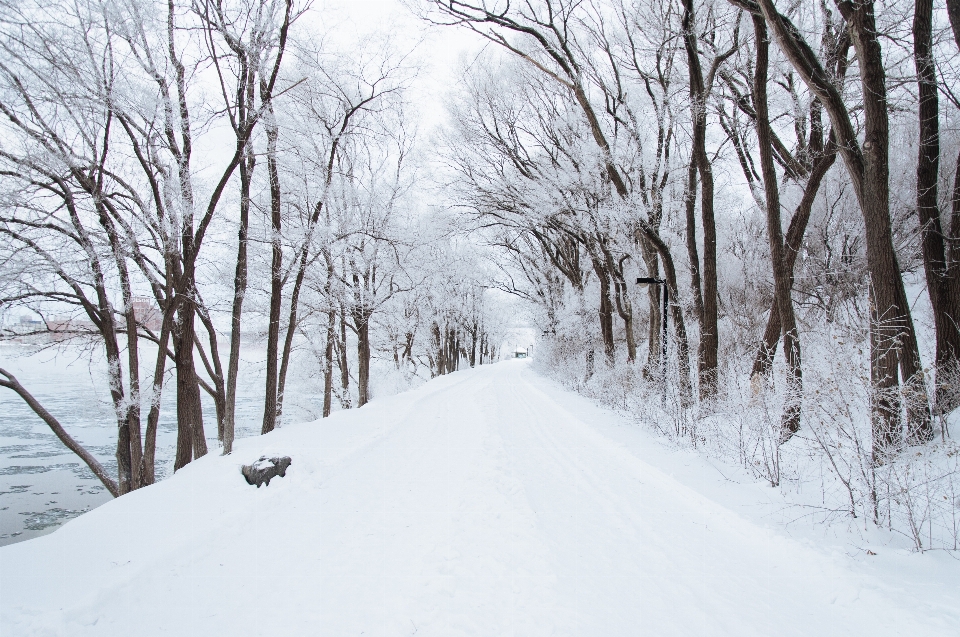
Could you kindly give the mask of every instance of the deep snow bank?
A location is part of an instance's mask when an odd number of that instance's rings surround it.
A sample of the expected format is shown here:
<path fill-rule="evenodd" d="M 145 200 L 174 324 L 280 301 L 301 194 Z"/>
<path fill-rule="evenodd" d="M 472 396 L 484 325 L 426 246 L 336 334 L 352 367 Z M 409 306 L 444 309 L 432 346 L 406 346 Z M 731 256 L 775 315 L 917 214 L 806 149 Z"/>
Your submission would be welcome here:
<path fill-rule="evenodd" d="M 841 538 L 829 545 L 790 537 L 778 526 L 763 523 L 777 496 L 754 484 L 733 484 L 700 458 L 663 448 L 642 431 L 535 375 L 525 362 L 510 362 L 449 375 L 416 390 L 320 421 L 291 426 L 262 437 L 239 441 L 233 456 L 202 458 L 166 481 L 106 504 L 48 536 L 0 549 L 0 634 L 7 635 L 601 635 L 957 635 L 960 630 L 960 563 L 944 555 L 868 554 Z M 258 490 L 245 484 L 238 467 L 263 455 L 291 455 L 294 462 L 286 477 Z"/>

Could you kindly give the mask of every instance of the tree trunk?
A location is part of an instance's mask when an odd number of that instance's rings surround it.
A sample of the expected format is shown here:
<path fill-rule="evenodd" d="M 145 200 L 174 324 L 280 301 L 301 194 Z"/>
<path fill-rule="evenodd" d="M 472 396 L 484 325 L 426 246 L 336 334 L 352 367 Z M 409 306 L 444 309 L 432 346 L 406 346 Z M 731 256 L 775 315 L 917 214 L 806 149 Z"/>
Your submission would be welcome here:
<path fill-rule="evenodd" d="M 615 357 L 615 344 L 613 334 L 613 304 L 610 298 L 610 278 L 607 270 L 598 258 L 591 258 L 593 267 L 598 279 L 600 296 L 598 313 L 600 325 L 600 330 L 606 357 L 612 363 Z"/>
<path fill-rule="evenodd" d="M 471 348 L 469 356 L 469 363 L 471 368 L 475 367 L 476 363 L 477 348 L 478 342 L 478 325 L 474 322 L 471 333 Z"/>
<path fill-rule="evenodd" d="M 299 296 L 305 276 L 307 265 L 308 249 L 306 245 L 301 255 L 301 260 L 291 295 L 289 315 L 281 357 L 278 383 L 277 406 L 277 419 L 281 418 L 286 379 L 292 350 L 292 344 L 298 324 L 298 312 Z"/>
<path fill-rule="evenodd" d="M 330 416 L 332 407 L 332 387 L 333 375 L 332 371 L 333 363 L 333 347 L 335 336 L 335 328 L 336 312 L 332 309 L 327 312 L 328 319 L 327 324 L 326 343 L 324 353 L 324 386 L 323 409 L 322 417 L 326 417 Z"/>
<path fill-rule="evenodd" d="M 682 21 L 685 47 L 687 54 L 690 83 L 691 115 L 693 126 L 692 160 L 696 163 L 701 184 L 701 219 L 703 227 L 703 306 L 700 324 L 700 341 L 698 363 L 699 386 L 701 399 L 709 399 L 717 394 L 718 350 L 719 346 L 716 235 L 714 207 L 714 183 L 711 164 L 705 148 L 706 126 L 706 102 L 708 95 L 705 85 L 699 55 L 695 29 L 693 0 L 683 0 L 684 9 Z"/>
<path fill-rule="evenodd" d="M 176 335 L 174 340 L 175 350 L 178 433 L 174 471 L 178 470 L 202 454 L 196 453 L 205 447 L 205 439 L 202 445 L 194 438 L 203 436 L 202 407 L 193 354 L 195 335 L 194 323 L 195 309 L 192 294 L 184 294 L 179 306 Z"/>
<path fill-rule="evenodd" d="M 245 149 L 244 156 L 239 166 L 240 180 L 240 213 L 238 233 L 238 246 L 234 282 L 234 295 L 231 316 L 231 326 L 230 349 L 227 375 L 225 412 L 223 422 L 223 455 L 231 454 L 235 436 L 236 393 L 241 339 L 241 328 L 242 310 L 247 284 L 247 246 L 249 226 L 250 193 L 251 181 L 256 159 L 249 142 Z"/>
<path fill-rule="evenodd" d="M 767 100 L 767 91 L 769 56 L 769 42 L 765 23 L 762 16 L 753 15 L 753 22 L 757 49 L 754 85 L 754 102 L 761 169 L 764 185 L 765 207 L 777 309 L 780 319 L 787 373 L 785 402 L 781 422 L 781 442 L 788 440 L 800 428 L 802 390 L 802 374 L 800 344 L 791 294 L 792 278 L 785 255 L 780 214 L 780 204 L 777 180 L 774 164 Z"/>
<path fill-rule="evenodd" d="M 158 345 L 158 350 L 153 379 L 153 389 L 144 440 L 144 451 L 139 470 L 139 483 L 143 486 L 155 483 L 155 463 L 156 441 L 160 412 L 160 407 L 170 336 L 173 331 L 176 314 L 176 301 L 172 292 L 172 288 L 168 287 L 166 291 L 166 305 L 163 316 Z"/>
<path fill-rule="evenodd" d="M 611 255 L 607 252 L 608 269 L 613 274 L 614 290 L 614 296 L 617 313 L 623 321 L 627 348 L 628 363 L 633 363 L 636 359 L 636 342 L 634 328 L 634 318 L 631 299 L 628 294 L 625 281 L 622 275 L 623 267 L 622 261 L 618 266 L 613 264 Z"/>
<path fill-rule="evenodd" d="M 657 233 L 649 229 L 640 229 L 644 232 L 643 236 L 649 239 L 656 249 L 664 266 L 664 277 L 669 291 L 670 303 L 670 312 L 673 323 L 676 342 L 678 365 L 678 376 L 681 400 L 684 407 L 689 406 L 692 400 L 692 388 L 690 380 L 690 357 L 688 339 L 686 332 L 683 310 L 678 301 L 678 287 L 676 269 L 669 249 Z"/>
<path fill-rule="evenodd" d="M 864 218 L 867 260 L 871 278 L 872 301 L 871 338 L 871 377 L 873 385 L 872 415 L 875 457 L 881 460 L 896 449 L 902 430 L 897 369 L 909 383 L 907 411 L 911 432 L 922 432 L 932 428 L 925 403 L 925 391 L 920 391 L 924 383 L 915 333 L 893 244 L 889 207 L 889 132 L 884 69 L 875 21 L 873 2 L 843 3 L 837 4 L 848 25 L 860 68 L 863 97 L 864 143 L 860 145 L 842 97 L 806 43 L 783 15 L 778 12 L 772 0 L 758 0 L 766 21 L 773 29 L 781 48 L 828 112 Z"/>
<path fill-rule="evenodd" d="M 341 402 L 343 409 L 349 409 L 353 406 L 349 388 L 350 382 L 348 362 L 347 345 L 346 320 L 343 306 L 341 304 L 339 314 L 340 322 L 339 329 L 338 366 L 340 370 L 341 378 L 341 387 L 342 393 Z"/>
<path fill-rule="evenodd" d="M 691 281 L 690 285 L 694 301 L 694 310 L 698 323 L 703 321 L 703 299 L 701 279 L 699 251 L 697 243 L 697 233 L 696 210 L 698 177 L 696 160 L 692 157 L 688 166 L 687 179 L 685 186 L 684 199 L 686 230 L 685 236 Z"/>
<path fill-rule="evenodd" d="M 786 268 L 791 278 L 791 287 L 793 281 L 796 259 L 799 253 L 817 193 L 824 177 L 836 160 L 836 147 L 832 140 L 826 152 L 817 159 L 804 190 L 801 200 L 791 220 L 786 237 L 784 251 Z M 780 339 L 781 331 L 780 315 L 776 305 L 778 300 L 774 299 L 760 346 L 756 355 L 751 373 L 751 379 L 770 374 L 775 357 L 776 347 Z"/>
<path fill-rule="evenodd" d="M 280 317 L 282 298 L 282 288 L 281 199 L 277 160 L 277 145 L 278 131 L 272 103 L 268 103 L 265 125 L 267 138 L 267 161 L 271 200 L 271 289 L 267 343 L 266 366 L 266 385 L 262 434 L 272 431 L 277 424 L 278 396 L 278 360 Z"/>
<path fill-rule="evenodd" d="M 369 400 L 369 382 L 371 354 L 369 336 L 369 322 L 372 312 L 367 308 L 360 306 L 354 308 L 352 312 L 358 340 L 357 346 L 358 360 L 358 407 L 364 406 Z"/>
<path fill-rule="evenodd" d="M 661 311 L 661 290 L 659 285 L 647 285 L 647 293 L 649 310 L 648 333 L 647 337 L 648 345 L 647 360 L 644 370 L 645 375 L 653 374 L 657 375 L 661 373 L 661 362 L 660 358 L 662 346 L 661 341 L 662 322 Z M 648 276 L 652 278 L 660 278 L 659 263 L 656 251 L 647 239 L 640 237 L 638 242 L 646 268 Z"/>
<path fill-rule="evenodd" d="M 921 230 L 924 265 L 928 291 L 933 312 L 936 337 L 936 367 L 946 369 L 956 365 L 960 350 L 960 330 L 957 323 L 960 319 L 960 278 L 948 264 L 938 201 L 938 185 L 940 146 L 939 141 L 939 106 L 937 80 L 933 55 L 932 28 L 933 0 L 916 0 L 913 26 L 914 38 L 914 57 L 918 80 L 919 147 L 917 167 L 917 211 Z M 940 407 L 941 398 L 950 393 L 943 391 L 938 373 L 937 382 L 937 403 Z"/>
<path fill-rule="evenodd" d="M 876 347 L 872 354 L 872 374 L 876 395 L 874 402 L 875 443 L 879 459 L 898 447 L 901 430 L 899 419 L 899 398 L 896 394 L 898 365 L 908 392 L 908 417 L 911 430 L 916 430 L 919 436 L 925 429 L 932 437 L 932 427 L 928 418 L 919 417 L 912 405 L 919 397 L 914 385 L 923 382 L 915 334 L 903 284 L 893 245 L 889 208 L 889 131 L 885 79 L 881 49 L 876 28 L 873 2 L 861 2 L 845 12 L 844 18 L 848 21 L 860 68 L 864 94 L 863 193 L 861 203 L 866 223 L 867 253 L 875 304 L 871 342 Z"/>
<path fill-rule="evenodd" d="M 331 414 L 332 406 L 333 358 L 334 342 L 336 338 L 336 314 L 331 297 L 334 272 L 333 262 L 326 248 L 324 252 L 327 268 L 327 277 L 324 289 L 324 295 L 329 305 L 327 316 L 326 340 L 324 352 L 324 376 L 323 417 L 327 417 Z"/>

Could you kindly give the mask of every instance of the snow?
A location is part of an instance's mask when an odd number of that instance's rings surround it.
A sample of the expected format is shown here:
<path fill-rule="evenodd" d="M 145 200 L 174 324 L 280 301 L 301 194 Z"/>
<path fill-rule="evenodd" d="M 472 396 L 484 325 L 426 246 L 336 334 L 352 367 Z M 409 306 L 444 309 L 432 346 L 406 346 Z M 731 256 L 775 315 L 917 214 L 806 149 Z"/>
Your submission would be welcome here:
<path fill-rule="evenodd" d="M 239 441 L 232 457 L 207 456 L 158 484 L 106 504 L 70 522 L 52 534 L 0 549 L 0 634 L 7 635 L 523 635 L 740 635 L 957 635 L 960 630 L 960 562 L 945 553 L 909 554 L 871 544 L 873 556 L 849 534 L 828 538 L 793 532 L 768 514 L 779 506 L 774 490 L 730 480 L 704 459 L 663 446 L 649 433 L 538 376 L 527 361 L 510 361 L 440 377 L 420 388 L 318 421 L 285 427 L 266 436 Z M 245 484 L 239 466 L 279 454 L 294 458 L 286 476 L 259 490 Z"/>

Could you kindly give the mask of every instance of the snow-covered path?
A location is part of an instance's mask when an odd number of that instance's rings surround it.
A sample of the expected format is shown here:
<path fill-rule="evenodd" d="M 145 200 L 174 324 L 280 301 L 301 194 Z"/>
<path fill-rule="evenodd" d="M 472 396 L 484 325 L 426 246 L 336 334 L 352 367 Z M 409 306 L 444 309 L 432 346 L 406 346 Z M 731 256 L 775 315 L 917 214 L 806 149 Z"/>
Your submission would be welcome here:
<path fill-rule="evenodd" d="M 960 635 L 960 567 L 950 579 L 931 581 L 929 591 L 885 577 L 856 561 L 815 548 L 739 515 L 658 468 L 641 448 L 646 438 L 609 436 L 618 419 L 538 377 L 526 362 L 509 362 L 450 375 L 416 390 L 319 422 L 288 427 L 265 437 L 243 441 L 231 458 L 205 457 L 164 482 L 98 508 L 48 536 L 0 549 L 0 636 L 29 635 L 419 635 L 535 636 L 702 635 Z M 258 490 L 246 485 L 236 468 L 264 453 L 293 456 L 288 476 Z"/>

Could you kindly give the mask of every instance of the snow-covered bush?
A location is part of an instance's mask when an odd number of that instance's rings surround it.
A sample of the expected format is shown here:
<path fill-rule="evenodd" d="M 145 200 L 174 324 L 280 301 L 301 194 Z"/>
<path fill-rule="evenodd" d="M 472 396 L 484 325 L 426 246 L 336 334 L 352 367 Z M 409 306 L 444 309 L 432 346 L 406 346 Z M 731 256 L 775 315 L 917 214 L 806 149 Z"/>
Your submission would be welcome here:
<path fill-rule="evenodd" d="M 875 459 L 871 440 L 869 371 L 862 345 L 836 334 L 804 334 L 808 361 L 817 361 L 805 367 L 801 430 L 785 443 L 781 443 L 780 417 L 783 400 L 782 382 L 752 382 L 741 370 L 750 370 L 750 360 L 732 360 L 724 376 L 723 394 L 710 403 L 683 408 L 675 387 L 643 372 L 642 366 L 627 363 L 611 364 L 598 356 L 592 376 L 586 377 L 586 345 L 572 339 L 550 339 L 538 344 L 537 368 L 563 385 L 627 415 L 680 446 L 694 448 L 705 455 L 741 465 L 757 479 L 794 494 L 817 492 L 819 503 L 798 499 L 797 504 L 816 522 L 826 524 L 856 522 L 890 530 L 903 536 L 915 550 L 960 549 L 960 445 L 950 437 L 946 418 L 939 439 L 922 446 L 905 446 L 900 452 L 881 461 Z M 784 377 L 778 364 L 771 378 Z"/>

